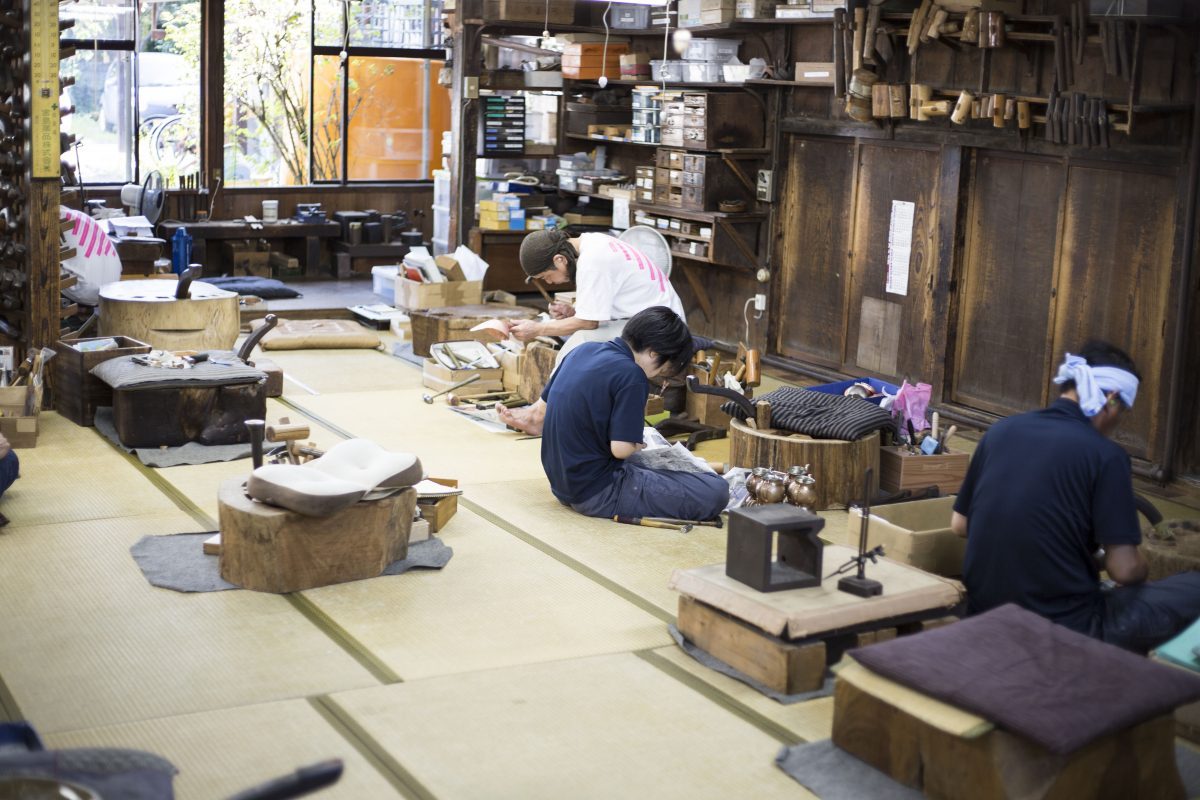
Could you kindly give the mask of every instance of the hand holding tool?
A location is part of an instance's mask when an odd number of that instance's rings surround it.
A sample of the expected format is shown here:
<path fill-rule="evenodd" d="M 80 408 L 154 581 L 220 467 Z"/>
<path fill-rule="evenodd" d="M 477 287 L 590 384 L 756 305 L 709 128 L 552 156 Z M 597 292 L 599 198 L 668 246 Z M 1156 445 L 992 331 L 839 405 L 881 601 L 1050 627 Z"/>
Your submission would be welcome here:
<path fill-rule="evenodd" d="M 480 379 L 480 374 L 476 373 L 462 381 L 434 394 L 424 394 L 422 398 L 426 404 L 432 404 L 435 398 L 453 391 Z"/>

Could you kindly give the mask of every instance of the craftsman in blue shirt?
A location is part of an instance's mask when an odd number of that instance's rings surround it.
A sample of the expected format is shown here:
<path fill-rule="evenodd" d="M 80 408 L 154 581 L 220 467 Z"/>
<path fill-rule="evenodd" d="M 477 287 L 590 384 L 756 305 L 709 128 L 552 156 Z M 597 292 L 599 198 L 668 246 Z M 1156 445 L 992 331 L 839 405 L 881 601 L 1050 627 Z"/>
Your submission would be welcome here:
<path fill-rule="evenodd" d="M 1089 342 L 1078 355 L 1068 354 L 1054 381 L 1062 386 L 1060 398 L 1047 408 L 1009 418 L 994 424 L 978 445 L 954 506 L 952 528 L 967 540 L 964 574 L 970 613 L 978 613 L 1011 602 L 1074 630 L 1143 653 L 1176 635 L 1200 615 L 1200 572 L 1181 575 L 1146 584 L 1147 566 L 1138 548 L 1141 538 L 1134 500 L 1129 455 L 1110 438 L 1123 414 L 1133 406 L 1139 380 L 1131 358 L 1104 342 Z M 1102 566 L 1118 587 L 1102 590 L 1098 574 Z"/>
<path fill-rule="evenodd" d="M 702 521 L 717 516 L 728 502 L 728 489 L 724 480 L 713 471 L 656 470 L 626 461 L 643 448 L 644 411 L 648 395 L 648 380 L 665 381 L 682 370 L 693 356 L 692 337 L 686 325 L 672 309 L 656 305 L 637 314 L 628 321 L 618 340 L 583 343 L 565 358 L 542 392 L 547 406 L 541 446 L 542 463 L 555 496 L 563 503 L 588 516 L 662 517 Z"/>

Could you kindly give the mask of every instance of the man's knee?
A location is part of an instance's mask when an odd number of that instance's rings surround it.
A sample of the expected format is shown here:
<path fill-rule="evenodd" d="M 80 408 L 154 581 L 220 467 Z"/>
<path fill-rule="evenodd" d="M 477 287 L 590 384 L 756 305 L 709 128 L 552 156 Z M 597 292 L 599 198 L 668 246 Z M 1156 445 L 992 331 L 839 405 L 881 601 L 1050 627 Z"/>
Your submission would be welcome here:
<path fill-rule="evenodd" d="M 702 513 L 697 515 L 696 519 L 710 519 L 719 515 L 725 508 L 728 503 L 729 497 L 728 485 L 723 478 L 714 474 L 706 474 L 702 476 L 704 480 L 704 491 L 701 496 Z"/>

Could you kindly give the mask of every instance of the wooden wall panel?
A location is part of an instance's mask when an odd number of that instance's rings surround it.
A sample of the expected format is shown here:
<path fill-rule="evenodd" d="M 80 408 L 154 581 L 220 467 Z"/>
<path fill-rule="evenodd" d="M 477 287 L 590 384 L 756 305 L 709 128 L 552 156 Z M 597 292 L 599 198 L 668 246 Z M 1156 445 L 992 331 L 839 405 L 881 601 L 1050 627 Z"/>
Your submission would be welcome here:
<path fill-rule="evenodd" d="M 1052 357 L 1048 345 L 1059 221 L 1059 208 L 1066 180 L 1066 168 L 1060 161 L 1038 160 L 985 152 L 975 155 L 961 276 L 958 291 L 959 303 L 958 330 L 950 400 L 997 414 L 1019 413 L 1040 406 L 1045 398 L 1047 374 Z"/>
<path fill-rule="evenodd" d="M 746 328 L 743 312 L 745 302 L 763 290 L 751 272 L 681 259 L 676 255 L 670 279 L 683 304 L 689 327 L 693 332 L 729 345 L 745 342 L 750 347 L 765 351 L 767 317 L 765 312 L 761 320 L 755 320 L 753 307 L 749 308 L 750 341 L 746 341 Z M 707 315 L 698 296 L 697 286 L 707 295 L 712 313 Z M 686 277 L 690 271 L 692 278 Z"/>
<path fill-rule="evenodd" d="M 945 319 L 936 319 L 934 291 L 945 265 L 940 265 L 938 233 L 940 150 L 873 144 L 861 144 L 852 240 L 852 283 L 848 292 L 845 362 L 844 369 L 851 373 L 869 371 L 889 376 L 937 383 L 941 354 L 931 354 L 933 340 L 940 337 L 934 329 L 945 329 Z M 863 319 L 865 297 L 899 306 L 898 340 L 894 371 L 885 371 L 865 355 L 869 351 L 859 347 L 860 329 L 865 333 L 871 322 Z M 886 292 L 889 239 L 893 200 L 915 203 L 907 295 Z M 868 302 L 867 308 L 879 306 Z"/>
<path fill-rule="evenodd" d="M 840 368 L 845 350 L 845 321 L 844 306 L 849 264 L 850 211 L 853 205 L 854 145 L 851 141 L 793 137 L 789 150 L 789 163 L 778 215 L 782 234 L 778 262 L 779 266 L 777 316 L 773 329 L 773 352 L 789 357 Z"/>
<path fill-rule="evenodd" d="M 1065 199 L 1063 244 L 1059 272 L 1054 334 L 1054 358 L 1090 337 L 1104 338 L 1130 352 L 1143 376 L 1136 407 L 1120 427 L 1116 438 L 1135 456 L 1154 458 L 1170 388 L 1164 384 L 1170 362 L 1173 272 L 1176 259 L 1176 205 L 1179 187 L 1177 176 L 1076 165 L 1070 169 Z"/>

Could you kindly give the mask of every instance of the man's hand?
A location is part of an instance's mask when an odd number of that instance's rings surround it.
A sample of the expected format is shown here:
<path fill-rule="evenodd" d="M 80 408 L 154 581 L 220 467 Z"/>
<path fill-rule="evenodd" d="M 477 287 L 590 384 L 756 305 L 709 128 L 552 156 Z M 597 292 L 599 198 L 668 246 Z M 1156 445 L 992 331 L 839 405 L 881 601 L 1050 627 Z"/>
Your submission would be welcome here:
<path fill-rule="evenodd" d="M 511 336 L 522 342 L 528 342 L 533 340 L 543 334 L 543 324 L 532 320 L 523 320 L 512 324 L 509 331 Z"/>
<path fill-rule="evenodd" d="M 552 301 L 549 306 L 549 312 L 552 318 L 557 319 L 563 319 L 569 317 L 574 316 L 575 312 L 575 308 L 572 304 L 560 301 Z"/>

